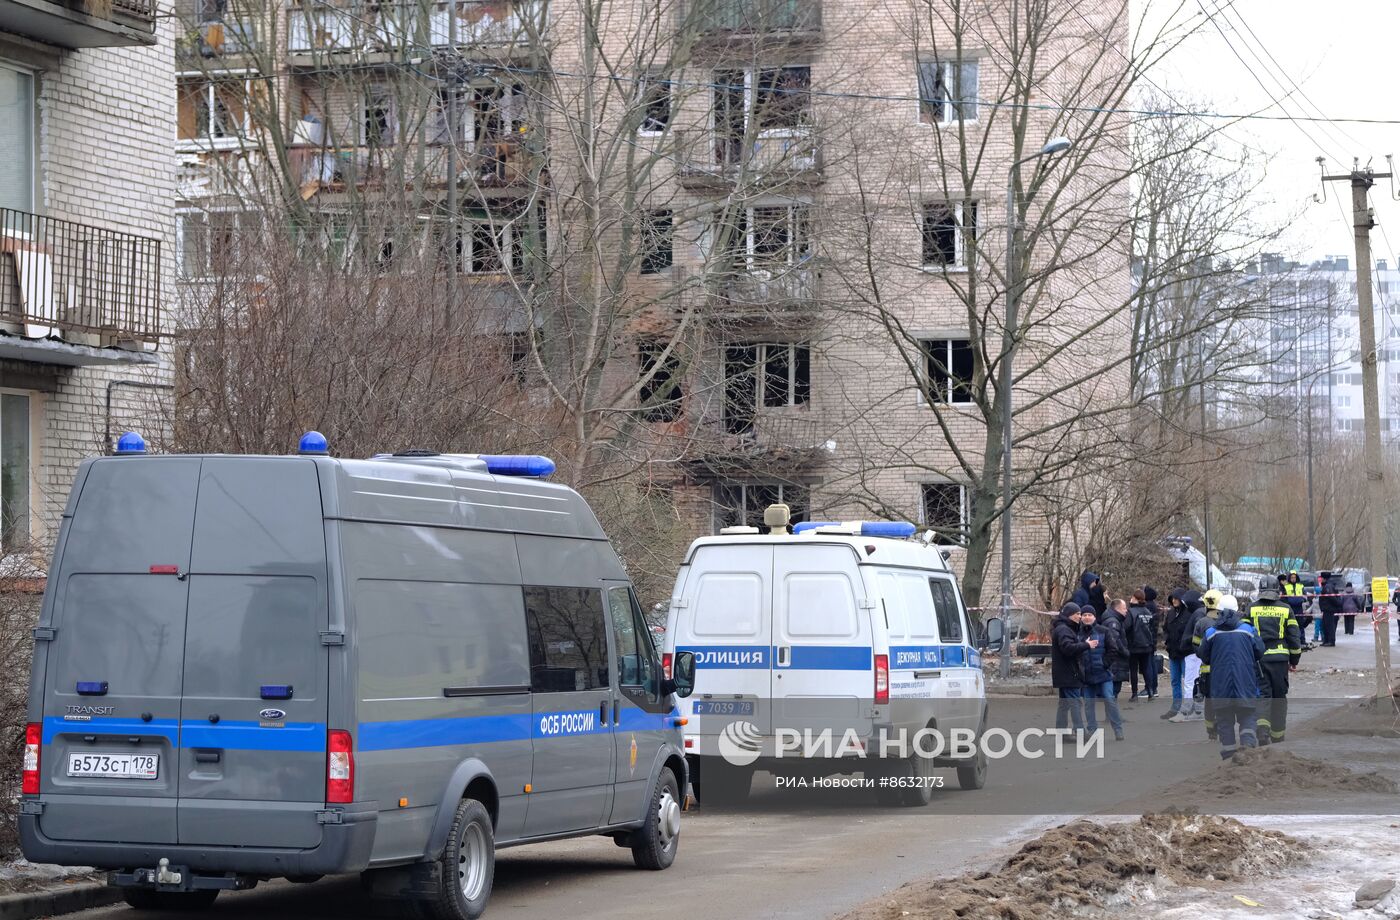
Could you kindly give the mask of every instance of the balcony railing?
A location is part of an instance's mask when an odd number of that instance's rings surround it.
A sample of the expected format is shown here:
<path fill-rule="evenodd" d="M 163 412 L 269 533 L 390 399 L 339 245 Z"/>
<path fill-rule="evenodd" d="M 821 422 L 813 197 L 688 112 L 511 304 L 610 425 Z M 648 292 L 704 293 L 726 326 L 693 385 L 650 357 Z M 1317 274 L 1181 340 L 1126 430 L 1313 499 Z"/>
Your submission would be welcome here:
<path fill-rule="evenodd" d="M 772 473 L 809 469 L 826 459 L 828 435 L 824 425 L 807 414 L 806 409 L 760 410 L 736 418 L 732 411 L 724 417 L 703 416 L 699 422 L 695 460 L 714 474 L 734 477 L 757 471 Z"/>
<path fill-rule="evenodd" d="M 80 344 L 107 345 L 156 342 L 161 334 L 160 280 L 161 276 L 161 244 L 159 240 L 9 209 L 0 209 L 0 324 L 31 338 L 59 338 Z"/>
<path fill-rule="evenodd" d="M 721 276 L 711 283 L 705 315 L 713 323 L 737 328 L 761 326 L 790 328 L 811 325 L 821 319 L 821 273 L 809 264 L 760 267 Z"/>
<path fill-rule="evenodd" d="M 690 28 L 702 39 L 742 39 L 761 38 L 790 40 L 821 37 L 822 29 L 822 0 L 687 0 L 681 5 L 682 29 Z"/>
<path fill-rule="evenodd" d="M 12 2 L 0 2 L 0 31 L 13 32 L 48 43 L 73 49 L 156 44 L 155 30 L 156 0 L 111 0 L 110 5 L 84 0 L 30 0 L 26 2 Z"/>
<path fill-rule="evenodd" d="M 295 54 L 328 51 L 394 50 L 401 47 L 422 45 L 445 46 L 450 43 L 450 14 L 457 13 L 456 40 L 458 45 L 508 45 L 526 41 L 530 34 L 530 24 L 537 21 L 541 4 L 534 0 L 431 0 L 423 3 L 354 3 L 346 7 L 336 7 L 315 3 L 291 6 L 287 14 L 289 23 L 288 51 Z"/>
<path fill-rule="evenodd" d="M 677 132 L 679 177 L 684 185 L 694 188 L 731 185 L 736 183 L 774 185 L 793 182 L 820 180 L 822 171 L 821 147 L 815 128 L 808 126 L 786 130 L 762 131 L 753 139 L 731 136 L 705 129 Z"/>
<path fill-rule="evenodd" d="M 403 149 L 388 146 L 379 148 L 354 147 L 336 148 L 303 147 L 293 149 L 294 165 L 298 170 L 302 183 L 316 183 L 325 189 L 383 184 L 400 172 L 406 185 L 411 185 L 418 176 L 418 154 L 416 150 L 405 155 Z M 523 138 L 511 138 L 460 145 L 458 149 L 456 167 L 458 180 L 464 188 L 499 189 L 518 187 L 527 181 L 529 173 L 529 156 Z M 447 184 L 449 175 L 448 148 L 444 145 L 430 145 L 424 148 L 423 178 L 428 185 L 441 188 Z"/>
<path fill-rule="evenodd" d="M 177 56 L 186 59 L 197 57 L 214 57 L 243 54 L 257 51 L 261 44 L 257 24 L 251 21 L 228 20 L 203 22 L 189 28 L 176 41 Z"/>

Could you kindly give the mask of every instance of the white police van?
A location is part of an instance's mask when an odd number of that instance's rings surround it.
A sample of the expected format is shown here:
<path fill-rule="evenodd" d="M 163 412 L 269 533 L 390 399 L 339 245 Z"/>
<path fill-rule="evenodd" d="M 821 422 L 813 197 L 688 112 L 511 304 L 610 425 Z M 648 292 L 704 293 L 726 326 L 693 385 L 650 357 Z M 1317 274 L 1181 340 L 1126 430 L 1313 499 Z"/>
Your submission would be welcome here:
<path fill-rule="evenodd" d="M 739 526 L 693 542 L 684 558 L 671 599 L 666 642 L 668 653 L 693 652 L 696 669 L 694 697 L 680 705 L 688 720 L 683 741 L 700 804 L 741 801 L 748 796 L 754 770 L 808 776 L 861 772 L 866 778 L 901 777 L 900 783 L 875 788 L 882 803 L 919 805 L 928 803 L 938 767 L 956 767 L 961 788 L 980 788 L 986 780 L 985 757 L 955 758 L 929 744 L 892 749 L 878 740 L 933 729 L 925 735 L 981 734 L 986 718 L 985 685 L 981 669 L 981 651 L 1002 641 L 1002 623 L 991 619 L 977 635 L 963 604 L 956 579 L 939 549 L 915 538 L 913 524 L 890 522 L 802 523 L 788 533 L 786 507 L 773 505 L 765 516 L 771 532 Z M 833 747 L 795 753 L 786 749 L 796 731 L 805 739 L 824 729 L 839 738 L 852 731 L 860 740 L 861 752 Z"/>

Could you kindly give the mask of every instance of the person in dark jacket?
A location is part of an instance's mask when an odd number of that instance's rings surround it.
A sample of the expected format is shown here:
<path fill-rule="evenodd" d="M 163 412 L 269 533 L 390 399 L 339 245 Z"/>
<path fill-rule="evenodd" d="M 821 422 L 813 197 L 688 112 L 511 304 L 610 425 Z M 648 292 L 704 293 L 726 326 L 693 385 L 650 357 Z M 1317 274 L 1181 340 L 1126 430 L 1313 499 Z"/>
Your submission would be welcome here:
<path fill-rule="evenodd" d="M 1142 589 L 1143 595 L 1145 602 L 1144 606 L 1155 616 L 1159 616 L 1161 612 L 1157 603 L 1158 592 L 1151 585 L 1145 585 Z"/>
<path fill-rule="evenodd" d="M 1101 579 L 1089 588 L 1090 600 L 1090 605 L 1094 608 L 1097 618 L 1101 620 L 1105 615 L 1108 609 L 1108 601 Z"/>
<path fill-rule="evenodd" d="M 1318 606 L 1322 615 L 1323 631 L 1322 646 L 1327 647 L 1335 647 L 1337 621 L 1342 612 L 1341 588 L 1343 584 L 1342 576 L 1328 573 L 1320 588 L 1321 595 L 1318 599 Z"/>
<path fill-rule="evenodd" d="M 1126 635 L 1127 603 L 1121 599 L 1116 599 L 1109 604 L 1105 613 L 1099 620 L 1099 626 L 1105 631 L 1111 634 L 1111 648 L 1108 658 L 1109 670 L 1111 674 L 1113 698 L 1116 700 L 1120 694 L 1123 683 L 1129 679 L 1130 659 Z"/>
<path fill-rule="evenodd" d="M 1081 576 L 1080 585 L 1073 594 L 1070 602 L 1076 604 L 1082 609 L 1092 606 L 1092 590 L 1094 586 L 1099 584 L 1099 576 L 1091 571 L 1085 571 Z"/>
<path fill-rule="evenodd" d="M 1240 747 L 1253 748 L 1257 746 L 1256 710 L 1259 693 L 1259 667 L 1264 655 L 1264 645 L 1251 627 L 1242 623 L 1238 612 L 1226 610 L 1220 615 L 1203 640 L 1198 652 L 1203 662 L 1211 667 L 1210 691 L 1221 747 L 1221 759 L 1231 759 Z"/>
<path fill-rule="evenodd" d="M 1104 699 L 1106 716 L 1114 733 L 1115 740 L 1123 740 L 1122 720 L 1113 686 L 1112 661 L 1124 652 L 1121 646 L 1121 632 L 1098 624 L 1092 609 L 1081 612 L 1081 635 L 1086 637 L 1089 648 L 1083 653 L 1082 662 L 1084 685 L 1083 696 L 1086 713 L 1087 730 L 1091 735 L 1097 731 L 1097 699 Z"/>
<path fill-rule="evenodd" d="M 1128 645 L 1131 698 L 1136 699 L 1139 695 L 1139 675 L 1141 674 L 1143 687 L 1142 694 L 1149 700 L 1155 698 L 1157 691 L 1157 670 L 1153 661 L 1158 641 L 1158 617 L 1150 606 L 1151 602 L 1146 595 L 1150 588 L 1136 590 L 1129 606 L 1125 624 L 1125 637 Z"/>
<path fill-rule="evenodd" d="M 1341 599 L 1341 611 L 1344 621 L 1344 631 L 1346 635 L 1354 635 L 1356 615 L 1361 611 L 1361 599 L 1356 594 L 1352 583 L 1348 581 L 1343 589 Z"/>
<path fill-rule="evenodd" d="M 1191 650 L 1179 651 L 1183 634 L 1189 638 L 1190 634 L 1187 630 L 1190 613 L 1183 600 L 1185 590 L 1177 590 L 1169 593 L 1169 608 L 1165 617 L 1164 630 L 1165 648 L 1168 655 L 1172 693 L 1172 704 L 1170 709 L 1159 718 L 1166 719 L 1174 718 L 1183 708 L 1183 682 L 1185 670 L 1185 659 Z"/>
<path fill-rule="evenodd" d="M 1084 691 L 1083 653 L 1097 647 L 1098 642 L 1092 638 L 1081 635 L 1081 607 L 1073 601 L 1063 606 L 1052 628 L 1051 643 L 1052 686 L 1057 689 L 1059 697 L 1056 719 L 1056 728 L 1061 730 L 1069 727 L 1071 720 L 1076 731 L 1082 731 L 1084 727 L 1083 699 Z"/>

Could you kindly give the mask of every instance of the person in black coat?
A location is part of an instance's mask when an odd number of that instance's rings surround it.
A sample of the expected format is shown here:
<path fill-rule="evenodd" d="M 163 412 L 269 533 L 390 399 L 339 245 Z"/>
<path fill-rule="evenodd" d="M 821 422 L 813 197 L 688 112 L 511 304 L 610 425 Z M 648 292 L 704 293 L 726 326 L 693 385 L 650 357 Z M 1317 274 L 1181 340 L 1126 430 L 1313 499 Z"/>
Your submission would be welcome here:
<path fill-rule="evenodd" d="M 1145 603 L 1143 604 L 1155 617 L 1159 616 L 1161 612 L 1157 603 L 1158 593 L 1155 588 L 1149 585 L 1145 585 L 1141 590 Z"/>
<path fill-rule="evenodd" d="M 1080 605 L 1070 602 L 1063 606 L 1052 628 L 1051 645 L 1052 686 L 1057 689 L 1059 697 L 1056 719 L 1056 729 L 1067 729 L 1072 721 L 1075 731 L 1082 731 L 1084 727 L 1083 697 L 1084 693 L 1084 678 L 1082 660 L 1083 653 L 1097 646 L 1097 640 L 1083 638 L 1080 622 Z"/>
<path fill-rule="evenodd" d="M 1190 613 L 1183 601 L 1185 591 L 1178 589 L 1169 594 L 1169 607 L 1165 615 L 1163 627 L 1165 649 L 1168 655 L 1172 697 L 1171 709 L 1161 715 L 1161 719 L 1170 719 L 1183 710 L 1183 684 L 1185 669 L 1185 659 L 1188 652 L 1179 652 L 1179 645 L 1183 633 L 1188 636 L 1187 623 Z"/>
<path fill-rule="evenodd" d="M 1133 699 L 1138 697 L 1139 673 L 1143 679 L 1143 692 L 1149 700 L 1156 697 L 1158 682 L 1157 669 L 1153 660 L 1158 643 L 1159 619 L 1147 594 L 1150 588 L 1143 588 L 1135 592 L 1126 617 L 1125 630 L 1129 653 L 1130 687 Z"/>
<path fill-rule="evenodd" d="M 1112 690 L 1115 700 L 1120 695 L 1122 686 L 1129 678 L 1130 662 L 1126 633 L 1127 603 L 1121 599 L 1116 599 L 1109 605 L 1105 613 L 1099 620 L 1099 625 L 1110 637 L 1107 665 L 1110 672 L 1113 686 Z"/>

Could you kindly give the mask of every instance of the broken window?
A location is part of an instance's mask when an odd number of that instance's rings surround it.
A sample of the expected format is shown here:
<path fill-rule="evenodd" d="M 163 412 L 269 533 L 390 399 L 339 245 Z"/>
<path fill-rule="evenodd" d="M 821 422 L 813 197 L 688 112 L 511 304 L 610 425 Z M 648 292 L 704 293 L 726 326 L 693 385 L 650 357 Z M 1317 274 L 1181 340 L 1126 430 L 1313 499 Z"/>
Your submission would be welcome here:
<path fill-rule="evenodd" d="M 640 270 L 641 274 L 655 274 L 668 270 L 673 265 L 673 219 L 671 210 L 655 210 L 644 215 L 641 226 L 641 251 Z"/>
<path fill-rule="evenodd" d="M 966 529 L 966 498 L 964 486 L 952 483 L 926 483 L 921 485 L 921 522 L 935 532 L 935 543 L 942 545 L 962 545 Z"/>
<path fill-rule="evenodd" d="M 747 224 L 751 228 L 748 245 L 752 267 L 761 268 L 797 264 L 810 257 L 811 251 L 808 208 L 799 206 L 751 208 Z"/>
<path fill-rule="evenodd" d="M 970 341 L 966 339 L 937 339 L 920 342 L 926 356 L 926 367 L 928 378 L 928 391 L 937 403 L 965 404 L 972 402 L 973 393 L 974 357 Z"/>
<path fill-rule="evenodd" d="M 757 410 L 761 407 L 770 408 L 804 405 L 810 401 L 811 388 L 810 369 L 810 346 L 802 343 L 764 343 L 726 346 L 724 350 L 724 422 L 726 430 L 735 434 L 745 434 L 752 431 Z"/>
<path fill-rule="evenodd" d="M 811 102 L 811 68 L 804 66 L 759 69 L 755 99 L 757 125 L 760 130 L 781 129 L 800 129 L 808 126 L 812 123 Z"/>
<path fill-rule="evenodd" d="M 364 142 L 370 146 L 382 146 L 394 143 L 397 132 L 395 101 L 391 91 L 385 87 L 374 87 L 367 90 L 364 97 L 362 116 L 362 129 Z"/>
<path fill-rule="evenodd" d="M 216 140 L 244 138 L 249 134 L 250 126 L 247 102 L 251 84 L 243 77 L 232 78 L 181 80 L 179 88 L 177 120 L 178 136 L 180 140 Z"/>
<path fill-rule="evenodd" d="M 639 97 L 642 110 L 639 130 L 646 134 L 662 134 L 668 128 L 671 118 L 672 100 L 670 83 L 656 76 L 648 75 L 639 79 Z"/>
<path fill-rule="evenodd" d="M 769 505 L 783 503 L 790 507 L 792 524 L 806 521 L 810 515 L 810 491 L 808 486 L 789 483 L 765 482 L 750 483 L 718 482 L 712 488 L 713 509 L 712 524 L 715 533 L 727 527 L 740 526 L 763 527 L 763 513 Z"/>
<path fill-rule="evenodd" d="M 673 422 L 681 417 L 683 396 L 680 357 L 673 342 L 670 354 L 666 354 L 666 343 L 649 342 L 638 345 L 640 375 L 651 375 L 639 387 L 639 400 L 642 407 L 642 417 L 649 422 Z"/>
<path fill-rule="evenodd" d="M 962 202 L 952 203 L 940 202 L 924 205 L 922 217 L 922 262 L 925 267 L 967 268 L 967 229 L 975 239 L 977 216 L 977 202 Z"/>

